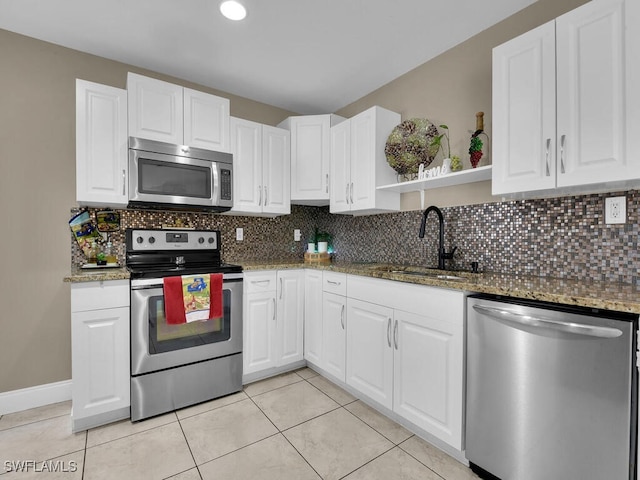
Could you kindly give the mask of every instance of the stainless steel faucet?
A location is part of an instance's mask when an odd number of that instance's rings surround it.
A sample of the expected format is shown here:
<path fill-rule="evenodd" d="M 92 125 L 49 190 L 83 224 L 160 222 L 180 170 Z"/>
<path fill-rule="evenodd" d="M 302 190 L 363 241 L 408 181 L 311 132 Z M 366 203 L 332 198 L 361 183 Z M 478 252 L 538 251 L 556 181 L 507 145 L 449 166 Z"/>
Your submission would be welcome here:
<path fill-rule="evenodd" d="M 419 233 L 419 238 L 424 238 L 426 222 L 429 213 L 433 211 L 437 214 L 439 223 L 439 237 L 438 260 L 438 269 L 445 270 L 445 259 L 452 259 L 455 251 L 458 247 L 453 247 L 452 251 L 447 253 L 444 248 L 444 219 L 441 210 L 437 207 L 432 205 L 425 210 L 422 217 Z"/>

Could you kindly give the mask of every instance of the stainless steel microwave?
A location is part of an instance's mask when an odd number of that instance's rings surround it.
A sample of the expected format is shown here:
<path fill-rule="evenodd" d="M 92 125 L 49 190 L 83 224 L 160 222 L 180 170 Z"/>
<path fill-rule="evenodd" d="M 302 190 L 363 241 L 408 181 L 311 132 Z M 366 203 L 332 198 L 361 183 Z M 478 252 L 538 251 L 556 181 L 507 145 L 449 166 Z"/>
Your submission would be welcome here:
<path fill-rule="evenodd" d="M 135 207 L 169 209 L 194 209 L 220 212 L 230 210 L 233 205 L 233 171 L 232 154 L 201 149 L 132 137 L 129 137 L 129 207 Z"/>

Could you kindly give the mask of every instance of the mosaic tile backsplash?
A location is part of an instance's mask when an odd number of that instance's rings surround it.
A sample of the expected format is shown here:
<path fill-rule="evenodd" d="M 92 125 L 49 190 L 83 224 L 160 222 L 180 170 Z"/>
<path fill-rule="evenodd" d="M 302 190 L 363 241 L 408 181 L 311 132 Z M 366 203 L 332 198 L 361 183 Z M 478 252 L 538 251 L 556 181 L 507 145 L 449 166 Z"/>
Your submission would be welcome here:
<path fill-rule="evenodd" d="M 522 200 L 443 208 L 445 224 L 445 250 L 458 246 L 453 261 L 447 261 L 447 268 L 468 269 L 472 261 L 479 262 L 480 270 L 575 279 L 605 280 L 637 284 L 640 259 L 638 248 L 640 191 L 619 193 L 627 197 L 627 224 L 607 226 L 604 222 L 604 198 L 618 194 L 600 194 L 544 199 Z M 333 235 L 334 260 L 339 261 L 362 262 L 382 262 L 429 266 L 437 266 L 438 224 L 437 215 L 428 215 L 425 239 L 419 239 L 417 235 L 423 211 L 412 211 L 357 217 L 328 214 L 328 207 L 294 206 L 290 215 L 273 219 L 200 213 L 183 213 L 140 210 L 121 210 L 121 228 L 157 228 L 164 224 L 173 224 L 178 219 L 197 228 L 222 230 L 223 260 L 230 262 L 245 260 L 301 260 L 304 250 L 316 227 Z M 124 231 L 112 233 L 112 241 L 117 248 L 119 261 L 124 264 Z M 84 264 L 84 257 L 71 236 L 73 266 Z M 235 230 L 238 226 L 244 228 L 244 242 L 235 241 Z M 301 229 L 302 242 L 293 242 L 293 229 Z"/>

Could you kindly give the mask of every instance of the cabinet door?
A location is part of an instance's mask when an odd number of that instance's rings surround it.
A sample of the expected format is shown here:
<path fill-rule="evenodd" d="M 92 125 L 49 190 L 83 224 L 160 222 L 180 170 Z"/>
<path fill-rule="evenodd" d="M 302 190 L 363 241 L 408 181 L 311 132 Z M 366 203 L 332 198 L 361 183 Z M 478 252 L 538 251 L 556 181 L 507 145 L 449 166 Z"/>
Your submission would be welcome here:
<path fill-rule="evenodd" d="M 245 375 L 276 366 L 275 335 L 277 322 L 276 315 L 276 291 L 245 294 L 243 316 L 244 320 L 243 329 L 243 374 Z"/>
<path fill-rule="evenodd" d="M 350 212 L 350 207 L 351 181 L 350 174 L 351 152 L 351 136 L 350 121 L 345 121 L 331 128 L 331 132 L 330 185 L 330 213 Z"/>
<path fill-rule="evenodd" d="M 324 292 L 322 304 L 322 344 L 323 348 L 321 368 L 344 383 L 346 376 L 345 363 L 346 365 L 346 324 L 347 320 L 346 303 L 346 297 L 332 293 Z"/>
<path fill-rule="evenodd" d="M 262 213 L 263 198 L 262 169 L 262 128 L 261 124 L 231 117 L 231 143 L 233 156 L 234 173 L 233 177 L 234 185 L 234 206 L 232 211 Z"/>
<path fill-rule="evenodd" d="M 229 111 L 230 103 L 228 99 L 190 89 L 184 87 L 184 143 L 189 146 L 228 153 L 230 149 L 230 139 L 229 135 L 230 121 Z"/>
<path fill-rule="evenodd" d="M 493 144 L 492 193 L 496 195 L 556 188 L 555 151 L 556 123 L 555 84 L 555 21 L 552 21 L 493 49 Z"/>
<path fill-rule="evenodd" d="M 290 190 L 290 132 L 279 128 L 263 125 L 262 131 L 263 185 L 263 212 L 281 215 L 291 213 Z"/>
<path fill-rule="evenodd" d="M 612 0 L 599 2 L 590 2 L 556 19 L 557 37 L 557 112 L 558 186 L 581 185 L 638 178 L 640 172 L 639 163 L 625 156 L 626 111 L 635 107 L 627 104 L 625 89 L 625 73 L 627 68 L 634 68 L 625 64 L 625 49 L 634 47 L 625 44 L 626 33 L 624 0 Z M 637 25 L 629 25 L 632 29 L 637 30 Z M 638 85 L 630 85 L 631 88 L 637 89 Z"/>
<path fill-rule="evenodd" d="M 286 365 L 303 359 L 304 300 L 304 270 L 299 270 L 278 271 L 277 312 L 277 332 L 276 336 L 277 352 L 276 366 Z"/>
<path fill-rule="evenodd" d="M 371 399 L 388 408 L 392 409 L 393 379 L 393 354 L 391 334 L 392 327 L 393 309 L 349 298 L 347 302 L 347 350 L 346 383 Z"/>
<path fill-rule="evenodd" d="M 321 367 L 322 363 L 323 318 L 323 312 L 322 271 L 316 270 L 305 270 L 305 275 L 304 288 L 305 292 L 304 313 L 304 358 L 309 362 Z"/>
<path fill-rule="evenodd" d="M 361 210 L 375 207 L 375 148 L 375 109 L 369 109 L 357 115 L 350 119 L 351 127 L 351 133 L 350 192 L 351 210 Z"/>
<path fill-rule="evenodd" d="M 129 307 L 122 307 L 76 312 L 72 313 L 72 377 L 73 421 L 129 407 L 130 402 L 129 320 Z"/>
<path fill-rule="evenodd" d="M 128 203 L 127 160 L 127 91 L 78 79 L 76 83 L 76 201 L 82 205 L 90 205 L 122 207 Z"/>
<path fill-rule="evenodd" d="M 462 450 L 463 366 L 463 333 L 462 318 L 436 318 L 437 309 L 432 309 L 433 314 L 419 315 L 395 310 L 393 339 L 395 348 L 394 365 L 394 411 L 421 428 L 457 449 Z"/>
<path fill-rule="evenodd" d="M 155 79 L 129 73 L 127 79 L 129 135 L 142 138 L 160 141 L 179 145 L 183 144 L 183 87 Z"/>
<path fill-rule="evenodd" d="M 291 118 L 291 201 L 302 200 L 311 201 L 324 200 L 328 202 L 329 198 L 330 144 L 330 115 L 312 115 Z"/>

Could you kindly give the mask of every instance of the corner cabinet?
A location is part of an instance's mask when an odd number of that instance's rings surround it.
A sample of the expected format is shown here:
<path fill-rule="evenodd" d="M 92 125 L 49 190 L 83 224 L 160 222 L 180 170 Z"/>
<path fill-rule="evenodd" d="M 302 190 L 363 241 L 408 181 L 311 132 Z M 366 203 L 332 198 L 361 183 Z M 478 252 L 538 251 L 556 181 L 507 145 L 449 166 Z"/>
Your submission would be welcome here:
<path fill-rule="evenodd" d="M 71 284 L 72 360 L 72 431 L 77 432 L 129 417 L 130 397 L 130 376 L 129 303 L 130 293 L 128 280 L 116 280 L 112 281 L 79 283 Z"/>
<path fill-rule="evenodd" d="M 640 32 L 637 27 L 640 22 L 639 3 L 631 0 L 604 0 L 588 3 L 493 50 L 493 194 L 511 196 L 531 192 L 545 194 L 602 191 L 633 187 L 640 184 L 640 161 L 634 151 L 634 140 L 640 136 L 640 94 L 636 87 L 640 81 Z"/>
<path fill-rule="evenodd" d="M 277 126 L 289 130 L 291 134 L 291 203 L 295 204 L 320 206 L 329 204 L 330 166 L 330 152 L 331 148 L 330 131 L 331 127 L 346 119 L 332 114 L 289 117 Z"/>
<path fill-rule="evenodd" d="M 230 103 L 228 99 L 186 88 L 170 83 L 129 72 L 127 78 L 129 135 L 147 139 L 229 153 L 229 121 Z"/>
<path fill-rule="evenodd" d="M 127 161 L 127 91 L 121 89 L 77 79 L 76 84 L 76 200 L 80 205 L 122 207 L 126 206 L 128 202 Z"/>
<path fill-rule="evenodd" d="M 359 215 L 396 211 L 400 210 L 400 193 L 391 191 L 376 190 L 376 187 L 397 182 L 396 173 L 387 163 L 384 151 L 387 138 L 392 130 L 401 120 L 400 114 L 375 106 L 331 128 L 330 212 Z"/>
<path fill-rule="evenodd" d="M 231 140 L 234 168 L 234 206 L 230 213 L 238 215 L 271 216 L 290 214 L 290 133 L 286 130 L 232 117 L 231 122 Z"/>
<path fill-rule="evenodd" d="M 372 400 L 402 417 L 429 434 L 458 450 L 462 450 L 464 395 L 464 292 L 447 289 L 406 284 L 385 280 L 347 276 L 347 302 L 346 383 Z"/>
<path fill-rule="evenodd" d="M 244 273 L 243 338 L 243 383 L 272 374 L 274 369 L 303 362 L 304 294 L 304 270 L 283 270 L 281 271 L 250 271 Z"/>

